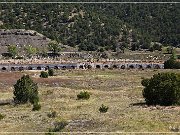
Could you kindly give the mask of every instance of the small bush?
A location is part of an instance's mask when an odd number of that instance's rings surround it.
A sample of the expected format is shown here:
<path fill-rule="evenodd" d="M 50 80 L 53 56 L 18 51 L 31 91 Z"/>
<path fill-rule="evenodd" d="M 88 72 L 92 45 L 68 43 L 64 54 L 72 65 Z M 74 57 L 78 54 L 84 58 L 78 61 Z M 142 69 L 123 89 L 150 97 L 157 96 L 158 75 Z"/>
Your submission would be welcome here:
<path fill-rule="evenodd" d="M 41 105 L 37 103 L 33 104 L 32 112 L 33 111 L 39 111 L 41 109 Z"/>
<path fill-rule="evenodd" d="M 44 71 L 41 71 L 40 77 L 43 78 L 48 78 L 48 73 Z"/>
<path fill-rule="evenodd" d="M 167 69 L 180 69 L 180 62 L 177 61 L 177 57 L 175 53 L 173 52 L 171 56 L 170 55 L 170 59 L 168 59 L 168 60 L 164 62 L 164 68 Z"/>
<path fill-rule="evenodd" d="M 57 122 L 53 125 L 56 126 L 52 129 L 49 129 L 49 132 L 59 132 L 63 129 L 64 129 L 67 124 L 68 126 L 68 122 L 64 121 L 60 121 L 62 122 Z"/>
<path fill-rule="evenodd" d="M 80 100 L 80 99 L 87 100 L 90 98 L 90 94 L 86 91 L 84 91 L 80 92 L 77 96 L 77 99 Z"/>
<path fill-rule="evenodd" d="M 100 108 L 99 109 L 100 112 L 102 113 L 106 113 L 109 108 L 109 107 L 106 106 L 102 104 Z"/>
<path fill-rule="evenodd" d="M 54 111 L 52 112 L 47 114 L 48 117 L 51 118 L 55 118 L 57 115 L 56 111 Z"/>
<path fill-rule="evenodd" d="M 5 116 L 5 115 L 0 114 L 0 120 L 2 120 Z"/>
<path fill-rule="evenodd" d="M 54 76 L 54 70 L 52 69 L 48 69 L 48 75 L 50 76 Z"/>
<path fill-rule="evenodd" d="M 153 76 L 153 77 L 149 79 L 143 79 L 141 83 L 145 88 L 143 90 L 143 95 L 147 104 L 150 105 L 173 105 L 180 104 L 180 74 L 170 73 L 159 73 L 154 75 Z"/>

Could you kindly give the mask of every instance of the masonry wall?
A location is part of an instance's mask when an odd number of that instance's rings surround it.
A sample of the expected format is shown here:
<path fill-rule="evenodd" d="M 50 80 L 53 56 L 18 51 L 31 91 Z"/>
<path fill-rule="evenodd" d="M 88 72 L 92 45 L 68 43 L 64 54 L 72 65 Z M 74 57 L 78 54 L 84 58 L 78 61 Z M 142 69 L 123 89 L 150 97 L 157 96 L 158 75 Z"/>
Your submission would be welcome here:
<path fill-rule="evenodd" d="M 22 65 L 12 64 L 0 64 L 0 70 L 3 71 L 13 71 L 30 70 L 46 70 L 50 68 L 55 69 L 111 69 L 109 68 L 114 69 L 162 69 L 164 68 L 164 64 L 156 63 L 65 63 L 63 64 L 26 64 Z"/>

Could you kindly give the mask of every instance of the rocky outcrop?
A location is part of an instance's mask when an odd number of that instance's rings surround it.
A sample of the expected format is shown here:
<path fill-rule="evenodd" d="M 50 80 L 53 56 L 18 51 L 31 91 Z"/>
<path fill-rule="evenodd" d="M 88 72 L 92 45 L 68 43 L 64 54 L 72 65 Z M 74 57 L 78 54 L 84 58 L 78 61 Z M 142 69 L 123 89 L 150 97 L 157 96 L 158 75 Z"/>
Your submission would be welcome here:
<path fill-rule="evenodd" d="M 0 53 L 3 53 L 7 51 L 7 46 L 11 45 L 15 45 L 19 48 L 17 49 L 22 49 L 24 46 L 29 45 L 34 46 L 40 48 L 42 48 L 48 45 L 48 44 L 51 40 L 43 35 L 33 30 L 17 29 L 5 30 L 7 29 L 0 29 Z"/>

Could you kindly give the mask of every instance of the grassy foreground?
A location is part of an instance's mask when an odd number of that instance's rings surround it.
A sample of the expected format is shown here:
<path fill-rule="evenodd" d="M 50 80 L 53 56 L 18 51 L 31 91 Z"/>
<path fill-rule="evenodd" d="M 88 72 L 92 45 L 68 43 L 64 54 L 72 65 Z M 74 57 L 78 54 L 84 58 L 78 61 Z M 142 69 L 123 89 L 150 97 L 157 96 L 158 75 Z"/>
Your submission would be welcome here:
<path fill-rule="evenodd" d="M 1 73 L 0 78 L 0 100 L 11 99 L 13 98 L 13 85 L 24 73 L 28 74 L 39 84 L 39 89 L 40 103 L 42 107 L 40 111 L 31 111 L 32 107 L 30 104 L 16 106 L 10 105 L 0 105 L 0 113 L 6 116 L 0 120 L 0 132 L 47 132 L 50 128 L 54 128 L 54 123 L 64 121 L 68 123 L 62 131 L 68 132 L 75 131 L 79 131 L 84 132 L 88 131 L 97 132 L 176 132 L 178 127 L 180 132 L 180 107 L 170 106 L 171 107 L 155 106 L 147 106 L 144 104 L 144 100 L 142 96 L 142 88 L 141 81 L 143 77 L 148 78 L 154 74 L 160 72 L 167 72 L 171 70 L 93 70 L 85 71 L 71 70 L 73 71 L 66 70 L 62 71 L 56 71 L 56 76 L 45 79 L 39 78 L 39 72 L 21 72 Z M 91 93 L 90 100 L 77 100 L 77 95 L 82 91 L 87 91 Z M 98 110 L 102 103 L 110 108 L 107 113 L 100 113 Z M 48 114 L 54 111 L 56 112 L 57 116 L 49 119 Z M 172 72 L 180 72 L 179 70 L 175 70 Z"/>

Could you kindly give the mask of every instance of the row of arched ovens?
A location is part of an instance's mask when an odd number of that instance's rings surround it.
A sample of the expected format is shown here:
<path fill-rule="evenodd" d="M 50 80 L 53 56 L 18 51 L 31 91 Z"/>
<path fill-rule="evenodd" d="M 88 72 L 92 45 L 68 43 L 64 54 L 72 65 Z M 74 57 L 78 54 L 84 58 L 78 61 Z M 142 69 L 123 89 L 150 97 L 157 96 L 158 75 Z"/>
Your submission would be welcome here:
<path fill-rule="evenodd" d="M 67 63 L 65 64 L 30 64 L 24 65 L 2 64 L 0 66 L 0 70 L 3 71 L 14 71 L 31 70 L 46 70 L 50 68 L 55 69 L 109 69 L 107 68 L 112 69 L 162 69 L 164 68 L 164 64 L 154 63 Z"/>

